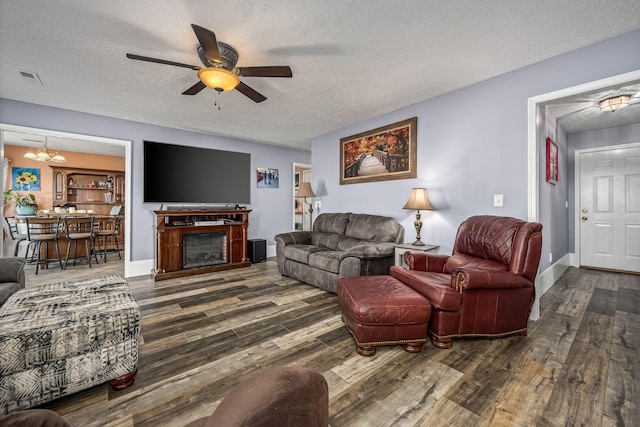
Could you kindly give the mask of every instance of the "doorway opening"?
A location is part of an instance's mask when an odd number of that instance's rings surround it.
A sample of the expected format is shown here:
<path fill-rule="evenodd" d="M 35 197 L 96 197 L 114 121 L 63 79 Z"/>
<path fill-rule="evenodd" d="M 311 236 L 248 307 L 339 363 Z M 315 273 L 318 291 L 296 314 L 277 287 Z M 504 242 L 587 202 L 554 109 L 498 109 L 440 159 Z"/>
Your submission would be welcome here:
<path fill-rule="evenodd" d="M 124 211 L 125 209 L 124 222 L 125 235 L 124 242 L 124 277 L 130 277 L 132 268 L 131 259 L 131 212 L 132 208 L 130 200 L 132 188 L 132 141 L 65 132 L 0 123 L 0 156 L 4 158 L 5 135 L 5 131 L 15 132 L 46 137 L 66 138 L 76 140 L 85 141 L 89 143 L 115 145 L 124 147 L 125 155 L 125 193 Z M 0 252 L 4 244 L 3 239 L 0 233 Z M 2 209 L 0 211 L 0 221 L 4 221 Z M 4 190 L 4 181 L 0 179 L 0 186 Z M 2 166 L 2 174 L 4 174 L 4 166 Z"/>
<path fill-rule="evenodd" d="M 528 173 L 528 221 L 539 221 L 540 217 L 540 155 L 540 143 L 545 140 L 538 132 L 538 111 L 543 104 L 564 98 L 618 85 L 623 85 L 640 79 L 640 70 L 631 72 L 591 82 L 532 97 L 528 99 L 528 163 L 527 167 Z M 558 268 L 550 272 L 545 280 L 548 284 L 543 285 L 542 273 L 537 275 L 536 282 L 536 297 L 530 317 L 533 321 L 539 318 L 539 299 L 561 275 L 566 268 Z M 575 212 L 568 212 L 575 217 Z M 576 245 L 576 250 L 580 246 Z M 572 261 L 571 265 L 576 264 Z"/>
<path fill-rule="evenodd" d="M 307 182 L 311 183 L 311 178 L 312 168 L 310 164 L 297 163 L 293 163 L 293 177 L 292 202 L 293 209 L 292 218 L 293 216 L 292 230 L 296 231 L 307 230 L 311 230 L 312 220 L 311 214 L 309 209 L 313 201 L 306 198 L 297 198 L 296 194 L 302 182 Z"/>

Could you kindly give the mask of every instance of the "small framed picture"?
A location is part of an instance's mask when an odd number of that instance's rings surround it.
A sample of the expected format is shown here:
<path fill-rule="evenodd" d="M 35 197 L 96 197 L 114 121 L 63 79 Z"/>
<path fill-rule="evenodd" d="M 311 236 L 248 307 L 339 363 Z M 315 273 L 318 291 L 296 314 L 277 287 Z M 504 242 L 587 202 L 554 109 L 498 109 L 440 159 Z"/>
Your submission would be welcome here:
<path fill-rule="evenodd" d="M 300 173 L 298 172 L 295 173 L 294 181 L 294 185 L 296 189 L 299 188 L 300 182 Z"/>
<path fill-rule="evenodd" d="M 40 169 L 34 168 L 12 167 L 12 188 L 19 191 L 40 191 Z"/>
<path fill-rule="evenodd" d="M 264 168 L 257 168 L 257 188 L 279 188 L 279 174 L 278 169 Z"/>
<path fill-rule="evenodd" d="M 558 181 L 559 172 L 558 169 L 558 146 L 552 141 L 550 137 L 547 137 L 546 142 L 546 181 L 555 185 Z"/>

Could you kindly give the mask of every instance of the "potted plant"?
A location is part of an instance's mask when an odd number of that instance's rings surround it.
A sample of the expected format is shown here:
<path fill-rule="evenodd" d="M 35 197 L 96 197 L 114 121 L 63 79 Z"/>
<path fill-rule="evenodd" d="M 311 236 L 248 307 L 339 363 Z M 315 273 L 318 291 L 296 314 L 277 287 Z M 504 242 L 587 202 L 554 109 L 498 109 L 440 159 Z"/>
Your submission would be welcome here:
<path fill-rule="evenodd" d="M 26 194 L 23 194 L 16 190 L 7 190 L 3 192 L 3 194 L 6 200 L 15 204 L 16 213 L 19 215 L 35 215 L 37 210 L 37 206 L 34 195 L 30 193 Z"/>

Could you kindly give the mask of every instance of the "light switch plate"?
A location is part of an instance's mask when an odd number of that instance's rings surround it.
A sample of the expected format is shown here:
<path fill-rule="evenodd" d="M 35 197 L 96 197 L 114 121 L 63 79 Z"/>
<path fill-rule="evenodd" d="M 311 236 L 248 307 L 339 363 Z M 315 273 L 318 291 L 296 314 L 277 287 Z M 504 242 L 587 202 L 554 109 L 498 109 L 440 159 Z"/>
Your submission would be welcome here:
<path fill-rule="evenodd" d="M 500 194 L 496 194 L 495 196 L 494 194 L 494 207 L 503 207 L 504 205 L 504 195 Z"/>

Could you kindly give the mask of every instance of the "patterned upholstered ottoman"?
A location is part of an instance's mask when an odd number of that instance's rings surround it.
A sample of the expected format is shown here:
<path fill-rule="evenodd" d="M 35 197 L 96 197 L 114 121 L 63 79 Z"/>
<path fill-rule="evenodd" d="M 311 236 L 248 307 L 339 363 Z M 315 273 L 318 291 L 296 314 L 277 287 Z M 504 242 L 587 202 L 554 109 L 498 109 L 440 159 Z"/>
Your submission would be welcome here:
<path fill-rule="evenodd" d="M 0 415 L 34 406 L 110 381 L 115 389 L 123 389 L 132 384 L 137 369 L 138 351 L 138 338 L 140 331 L 140 312 L 127 281 L 118 275 L 38 286 L 21 290 L 13 294 L 0 309 Z"/>

